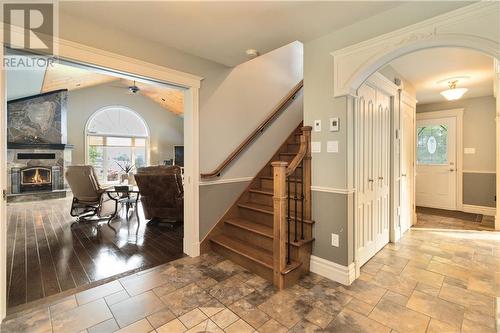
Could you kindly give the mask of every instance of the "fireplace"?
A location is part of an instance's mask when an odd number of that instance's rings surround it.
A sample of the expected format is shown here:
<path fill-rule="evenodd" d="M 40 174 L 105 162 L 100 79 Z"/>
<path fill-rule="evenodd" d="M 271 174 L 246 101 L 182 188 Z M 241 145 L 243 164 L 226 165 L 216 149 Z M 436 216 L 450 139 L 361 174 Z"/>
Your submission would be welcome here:
<path fill-rule="evenodd" d="M 42 191 L 48 190 L 52 190 L 52 168 L 50 168 L 39 166 L 34 167 L 30 167 L 24 168 L 20 170 L 20 188 L 21 192 Z"/>

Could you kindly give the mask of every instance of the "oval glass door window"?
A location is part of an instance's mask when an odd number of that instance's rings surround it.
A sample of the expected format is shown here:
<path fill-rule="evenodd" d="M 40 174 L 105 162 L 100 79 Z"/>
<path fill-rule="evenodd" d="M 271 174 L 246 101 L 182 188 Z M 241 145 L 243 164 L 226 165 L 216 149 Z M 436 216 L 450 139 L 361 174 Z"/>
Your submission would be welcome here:
<path fill-rule="evenodd" d="M 435 137 L 434 136 L 430 136 L 428 139 L 427 143 L 427 147 L 428 151 L 430 154 L 434 154 L 436 152 L 437 146 L 437 142 Z"/>

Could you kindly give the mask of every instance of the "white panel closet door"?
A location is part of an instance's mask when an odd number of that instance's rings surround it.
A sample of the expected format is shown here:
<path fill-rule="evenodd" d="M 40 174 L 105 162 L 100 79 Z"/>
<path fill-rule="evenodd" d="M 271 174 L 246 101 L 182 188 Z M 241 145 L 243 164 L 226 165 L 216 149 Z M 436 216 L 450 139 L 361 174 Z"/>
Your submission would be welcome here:
<path fill-rule="evenodd" d="M 358 264 L 361 266 L 380 250 L 389 240 L 390 202 L 390 149 L 390 121 L 391 99 L 389 95 L 369 85 L 364 85 L 358 90 L 359 102 L 356 117 L 356 139 L 357 181 L 357 208 L 356 227 L 358 231 L 356 242 Z"/>
<path fill-rule="evenodd" d="M 402 127 L 401 130 L 401 180 L 400 203 L 401 201 L 400 230 L 401 237 L 413 224 L 413 219 L 415 211 L 414 196 L 414 175 L 415 137 L 415 106 L 407 104 L 403 102 L 401 106 Z"/>

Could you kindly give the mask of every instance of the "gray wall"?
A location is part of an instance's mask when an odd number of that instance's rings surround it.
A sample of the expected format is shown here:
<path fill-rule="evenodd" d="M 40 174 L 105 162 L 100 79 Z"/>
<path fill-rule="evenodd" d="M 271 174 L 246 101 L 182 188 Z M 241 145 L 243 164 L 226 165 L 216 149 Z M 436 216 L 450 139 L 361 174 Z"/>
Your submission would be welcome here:
<path fill-rule="evenodd" d="M 475 148 L 475 154 L 463 154 L 463 203 L 466 204 L 491 207 L 495 207 L 495 203 L 496 187 L 495 189 L 496 169 L 496 131 L 495 121 L 496 107 L 496 99 L 492 96 L 467 98 L 451 102 L 445 102 L 417 105 L 417 112 L 426 112 L 462 108 L 464 109 L 463 130 L 463 148 Z"/>
<path fill-rule="evenodd" d="M 111 83 L 77 90 L 68 93 L 68 109 L 67 113 L 68 135 L 68 143 L 74 145 L 73 155 L 72 159 L 75 164 L 83 164 L 85 161 L 85 128 L 87 121 L 93 113 L 103 107 L 114 105 L 120 105 L 128 107 L 139 113 L 146 122 L 150 131 L 150 164 L 154 165 L 158 164 L 162 164 L 163 160 L 173 158 L 173 145 L 183 144 L 183 118 L 180 117 L 168 111 L 150 99 L 140 95 L 131 95 L 126 88 L 114 87 Z"/>
<path fill-rule="evenodd" d="M 313 186 L 318 186 L 345 189 L 348 184 L 348 177 L 347 162 L 348 154 L 346 145 L 348 132 L 347 125 L 348 97 L 333 98 L 333 59 L 331 52 L 403 27 L 443 13 L 464 5 L 452 2 L 435 2 L 431 3 L 409 2 L 321 37 L 304 44 L 304 80 L 305 84 L 304 97 L 304 120 L 306 125 L 312 125 L 315 119 L 320 119 L 326 125 L 330 117 L 340 117 L 340 132 L 328 132 L 323 124 L 323 132 L 318 133 L 312 132 L 312 141 L 322 141 L 322 153 L 313 154 L 312 162 Z M 323 230 L 348 230 L 353 227 L 348 222 L 351 214 L 343 213 L 353 210 L 346 199 L 346 209 L 334 212 L 329 208 L 333 201 L 327 201 L 322 205 L 314 205 L 313 218 L 316 222 L 315 228 Z M 346 264 L 345 257 L 352 263 L 352 249 L 354 245 L 354 240 L 351 233 L 346 242 L 340 244 L 339 249 L 331 246 L 329 236 L 316 240 L 315 248 L 313 254 L 341 264 Z M 326 140 L 339 140 L 339 154 L 325 153 Z"/>
<path fill-rule="evenodd" d="M 250 181 L 239 182 L 213 185 L 204 185 L 200 187 L 200 240 L 202 240 L 209 232 L 216 223 L 235 202 L 250 183 Z"/>

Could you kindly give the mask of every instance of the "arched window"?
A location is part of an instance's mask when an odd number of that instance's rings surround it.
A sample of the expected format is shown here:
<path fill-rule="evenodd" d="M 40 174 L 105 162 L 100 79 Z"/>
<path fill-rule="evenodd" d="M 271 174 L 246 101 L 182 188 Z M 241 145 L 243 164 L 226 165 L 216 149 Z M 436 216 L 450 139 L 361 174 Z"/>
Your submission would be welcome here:
<path fill-rule="evenodd" d="M 86 160 L 87 164 L 93 165 L 97 173 L 100 180 L 104 182 L 118 182 L 120 178 L 120 174 L 124 174 L 123 170 L 132 165 L 134 169 L 144 166 L 148 164 L 149 153 L 148 149 L 149 133 L 148 127 L 145 121 L 134 111 L 126 107 L 120 106 L 110 106 L 97 110 L 89 119 L 86 126 Z"/>

